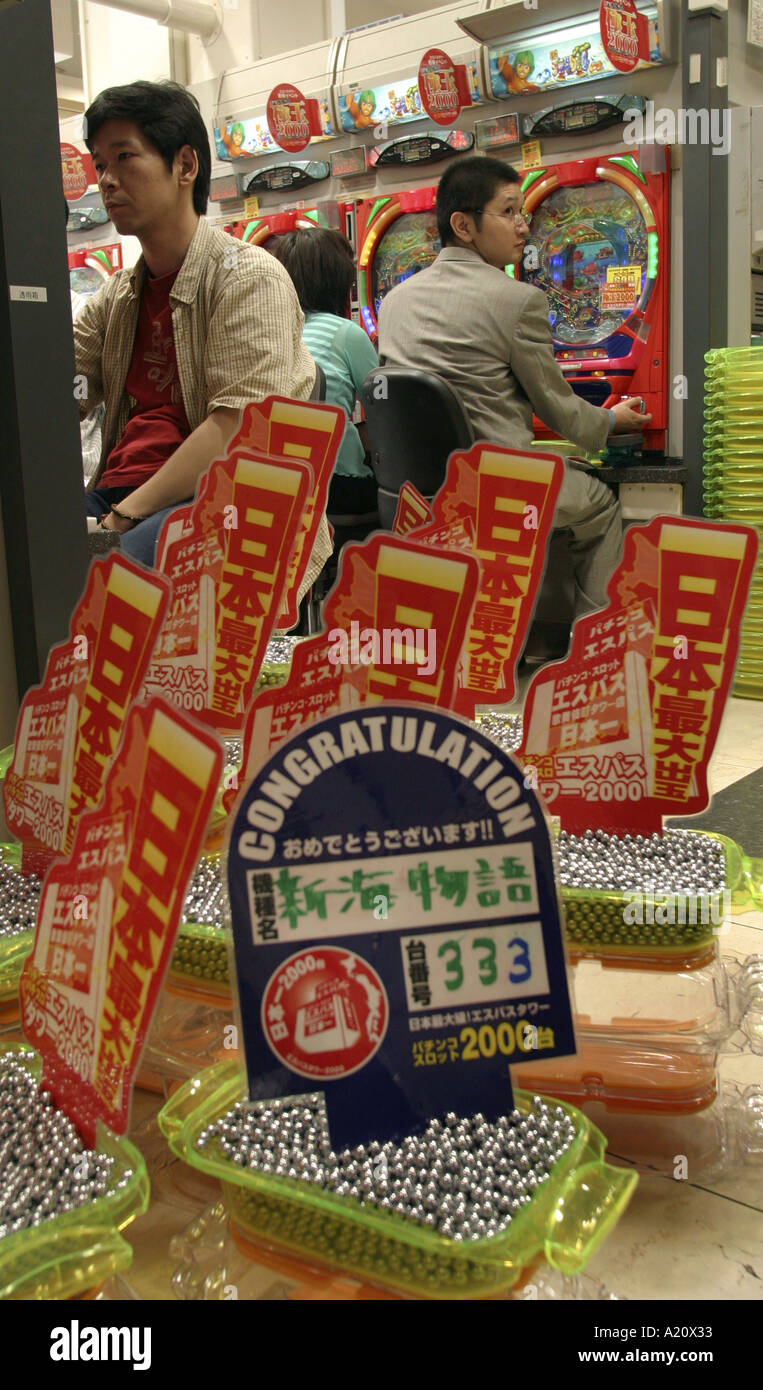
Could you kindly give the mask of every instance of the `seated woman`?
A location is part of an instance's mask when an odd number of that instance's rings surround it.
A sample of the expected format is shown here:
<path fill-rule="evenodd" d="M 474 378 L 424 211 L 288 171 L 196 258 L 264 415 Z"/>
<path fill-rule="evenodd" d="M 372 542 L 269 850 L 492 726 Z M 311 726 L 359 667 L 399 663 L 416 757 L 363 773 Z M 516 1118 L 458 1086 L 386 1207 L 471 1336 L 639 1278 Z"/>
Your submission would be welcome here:
<path fill-rule="evenodd" d="M 377 511 L 377 485 L 372 471 L 365 463 L 364 426 L 354 426 L 351 419 L 361 381 L 379 364 L 377 354 L 364 330 L 347 317 L 355 271 L 352 248 L 348 240 L 337 230 L 316 228 L 293 231 L 281 238 L 274 253 L 292 278 L 305 318 L 303 340 L 312 357 L 322 368 L 326 378 L 326 401 L 344 409 L 347 421 L 330 486 L 327 510 L 329 515 L 349 514 L 362 515 Z"/>

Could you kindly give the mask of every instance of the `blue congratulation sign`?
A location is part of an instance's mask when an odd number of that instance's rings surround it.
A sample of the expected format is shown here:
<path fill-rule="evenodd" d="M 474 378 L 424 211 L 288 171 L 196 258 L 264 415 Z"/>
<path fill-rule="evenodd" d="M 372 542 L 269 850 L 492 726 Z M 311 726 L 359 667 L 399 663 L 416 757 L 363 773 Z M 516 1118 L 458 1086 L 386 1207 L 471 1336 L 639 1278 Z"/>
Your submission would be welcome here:
<path fill-rule="evenodd" d="M 280 747 L 247 789 L 237 808 L 229 849 L 228 871 L 245 1053 L 252 1100 L 323 1090 L 334 1148 L 403 1137 L 450 1110 L 494 1119 L 512 1109 L 509 1067 L 518 1061 L 572 1054 L 575 1047 L 551 847 L 541 805 L 513 759 L 462 718 L 418 705 L 387 705 L 347 711 L 311 725 Z"/>

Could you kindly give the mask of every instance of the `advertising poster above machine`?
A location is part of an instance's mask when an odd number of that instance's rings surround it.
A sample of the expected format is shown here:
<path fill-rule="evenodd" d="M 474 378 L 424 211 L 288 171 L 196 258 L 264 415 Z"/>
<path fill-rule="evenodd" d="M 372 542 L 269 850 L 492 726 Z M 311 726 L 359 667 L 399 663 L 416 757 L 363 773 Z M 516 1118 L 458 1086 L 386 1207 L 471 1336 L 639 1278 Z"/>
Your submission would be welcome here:
<path fill-rule="evenodd" d="M 528 30 L 488 52 L 491 95 L 499 98 L 548 90 L 615 75 L 620 71 L 655 65 L 664 61 L 660 40 L 656 7 L 625 13 L 625 4 L 608 6 L 608 0 L 601 10 L 607 10 L 607 18 L 595 15 L 565 30 L 540 33 Z M 627 19 L 634 27 L 635 59 L 628 39 L 628 69 L 620 66 L 626 55 L 615 45 L 614 30 L 606 48 L 601 35 L 610 32 L 604 23 L 617 18 L 622 23 Z"/>
<path fill-rule="evenodd" d="M 419 94 L 426 113 L 439 125 L 451 125 L 457 118 L 463 105 L 471 104 L 465 65 L 455 65 L 446 53 L 440 49 L 434 48 L 427 51 L 420 63 L 418 77 Z"/>
<path fill-rule="evenodd" d="M 217 157 L 221 160 L 230 161 L 240 158 L 279 153 L 282 148 L 298 148 L 291 145 L 279 145 L 269 127 L 269 113 L 263 112 L 256 116 L 240 120 L 218 120 L 213 127 L 213 132 Z M 339 134 L 333 123 L 327 98 L 322 97 L 308 103 L 317 109 L 317 125 L 311 124 L 310 140 L 331 138 Z M 304 148 L 304 144 L 299 144 L 298 149 Z"/>
<path fill-rule="evenodd" d="M 313 138 L 322 138 L 322 125 L 319 106 L 317 100 L 305 98 L 298 88 L 288 83 L 282 83 L 273 89 L 268 99 L 266 113 L 268 128 L 278 148 L 295 153 L 305 148 Z"/>
<path fill-rule="evenodd" d="M 421 96 L 419 75 L 409 75 L 386 85 L 353 90 L 339 97 L 339 107 L 342 129 L 349 132 L 373 128 L 381 124 L 389 126 L 426 118 L 428 113 Z M 475 62 L 462 65 L 451 66 L 455 74 L 453 81 L 458 90 L 461 106 L 483 101 Z M 423 55 L 422 65 L 431 55 Z M 433 111 L 429 111 L 433 119 L 439 119 Z M 441 67 L 438 72 L 444 76 L 444 71 Z"/>
<path fill-rule="evenodd" d="M 63 187 L 65 196 L 68 202 L 76 202 L 87 192 L 88 188 L 96 186 L 98 182 L 91 157 L 88 153 L 79 151 L 75 146 L 67 143 L 60 143 Z"/>

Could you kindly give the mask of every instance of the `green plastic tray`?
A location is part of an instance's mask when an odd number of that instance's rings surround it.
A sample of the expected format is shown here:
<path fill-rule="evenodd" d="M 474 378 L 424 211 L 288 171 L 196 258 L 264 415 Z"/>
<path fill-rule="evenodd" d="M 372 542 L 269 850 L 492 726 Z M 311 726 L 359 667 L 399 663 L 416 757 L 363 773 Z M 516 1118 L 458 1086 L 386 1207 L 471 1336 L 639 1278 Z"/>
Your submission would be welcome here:
<path fill-rule="evenodd" d="M 338 1268 L 363 1280 L 416 1297 L 467 1299 L 506 1294 L 540 1258 L 567 1274 L 579 1273 L 623 1213 L 637 1182 L 636 1173 L 608 1165 L 603 1158 L 606 1140 L 581 1112 L 568 1105 L 562 1106 L 575 1124 L 576 1136 L 548 1179 L 514 1219 L 506 1232 L 477 1241 L 457 1242 L 396 1214 L 366 1208 L 354 1199 L 338 1196 L 301 1182 L 238 1167 L 206 1150 L 198 1152 L 194 1144 L 202 1129 L 223 1115 L 237 1100 L 246 1099 L 245 1079 L 236 1062 L 224 1061 L 188 1081 L 163 1108 L 157 1120 L 173 1152 L 196 1169 L 220 1179 L 233 1222 L 245 1238 L 268 1243 L 304 1259 Z M 514 1091 L 514 1104 L 522 1111 L 531 1109 L 529 1093 Z"/>
<path fill-rule="evenodd" d="M 128 1267 L 132 1259 L 132 1249 L 119 1232 L 148 1208 L 149 1182 L 145 1163 L 139 1151 L 127 1140 L 116 1135 L 99 1123 L 97 1135 L 97 1149 L 115 1157 L 112 1177 L 115 1182 L 130 1167 L 134 1174 L 126 1187 L 110 1196 L 101 1197 L 72 1212 L 60 1215 L 38 1226 L 0 1239 L 0 1299 L 22 1300 L 63 1300 L 80 1296 L 96 1288 L 114 1273 Z M 23 1044 L 0 1044 L 0 1054 L 12 1052 L 24 1057 L 29 1069 L 38 1081 L 43 1066 L 40 1056 Z"/>
<path fill-rule="evenodd" d="M 578 888 L 563 888 L 562 896 L 566 914 L 568 948 L 572 957 L 588 956 L 641 968 L 684 969 L 702 963 L 712 952 L 721 927 L 710 922 L 698 921 L 663 925 L 646 923 L 625 925 L 623 914 L 631 895 L 626 893 Z M 721 843 L 725 853 L 725 884 L 731 895 L 730 905 L 733 912 L 755 907 L 763 911 L 763 859 L 747 856 L 734 841 L 723 835 L 710 832 L 695 831 L 690 833 L 707 834 Z M 659 893 L 655 895 L 645 894 L 643 900 L 645 918 L 666 896 Z"/>

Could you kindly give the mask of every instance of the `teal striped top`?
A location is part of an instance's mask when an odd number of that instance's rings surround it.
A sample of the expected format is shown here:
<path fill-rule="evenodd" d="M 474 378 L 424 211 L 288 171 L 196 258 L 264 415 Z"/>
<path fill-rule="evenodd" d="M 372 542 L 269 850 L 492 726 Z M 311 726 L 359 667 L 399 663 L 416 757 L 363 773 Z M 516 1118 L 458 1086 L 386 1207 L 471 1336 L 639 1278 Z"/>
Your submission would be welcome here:
<path fill-rule="evenodd" d="M 372 476 L 372 471 L 364 464 L 364 450 L 357 430 L 350 421 L 360 383 L 378 364 L 377 353 L 363 329 L 352 321 L 327 313 L 311 313 L 306 316 L 303 339 L 312 357 L 323 369 L 326 379 L 326 402 L 340 406 L 345 412 L 347 421 L 334 472 L 339 475 L 361 477 Z"/>

